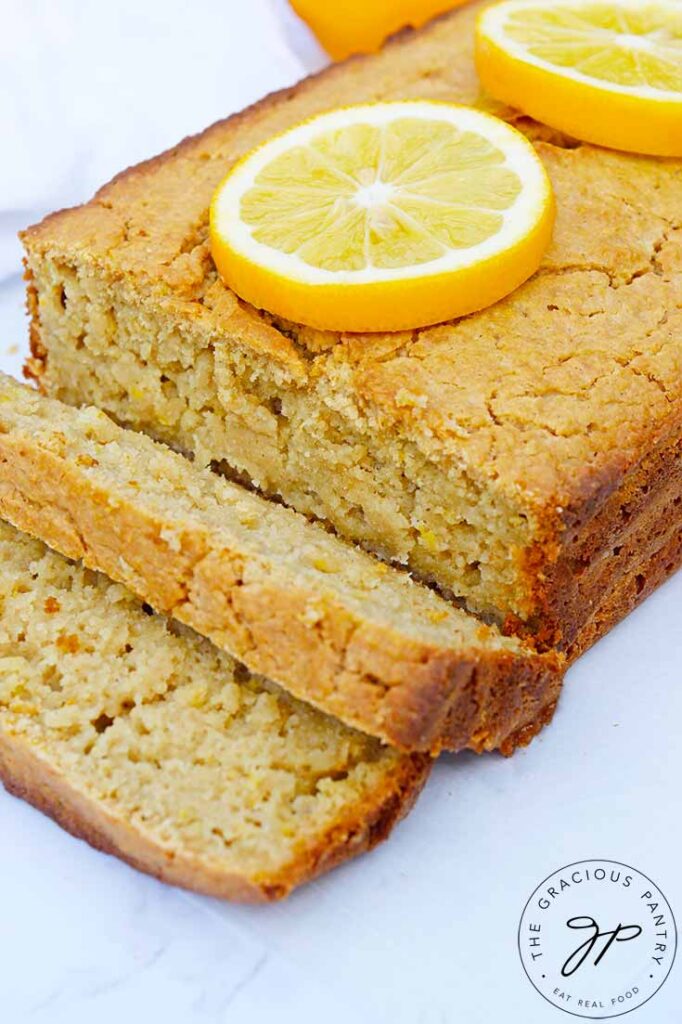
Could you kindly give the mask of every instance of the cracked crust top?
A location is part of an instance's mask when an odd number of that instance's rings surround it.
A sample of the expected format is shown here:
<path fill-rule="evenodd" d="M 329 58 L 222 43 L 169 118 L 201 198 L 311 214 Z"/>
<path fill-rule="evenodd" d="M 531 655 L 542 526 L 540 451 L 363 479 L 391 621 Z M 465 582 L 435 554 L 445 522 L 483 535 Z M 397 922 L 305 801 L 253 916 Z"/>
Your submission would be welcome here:
<path fill-rule="evenodd" d="M 679 432 L 682 403 L 682 163 L 610 152 L 564 138 L 481 97 L 471 58 L 475 5 L 438 20 L 418 34 L 403 34 L 376 57 L 356 59 L 333 68 L 216 125 L 165 154 L 119 176 L 82 208 L 53 215 L 23 235 L 29 253 L 89 264 L 110 275 L 127 277 L 147 301 L 159 302 L 175 318 L 206 332 L 207 344 L 226 336 L 274 363 L 299 387 L 326 378 L 334 404 L 411 440 L 437 459 L 463 462 L 473 478 L 490 482 L 523 505 L 555 517 L 583 514 L 655 443 Z M 208 206 L 213 190 L 233 162 L 259 142 L 314 113 L 342 104 L 380 99 L 417 97 L 475 103 L 503 115 L 533 138 L 557 191 L 558 217 L 554 241 L 538 274 L 512 296 L 483 312 L 435 328 L 387 335 L 339 335 L 281 323 L 238 302 L 217 277 L 207 245 Z"/>

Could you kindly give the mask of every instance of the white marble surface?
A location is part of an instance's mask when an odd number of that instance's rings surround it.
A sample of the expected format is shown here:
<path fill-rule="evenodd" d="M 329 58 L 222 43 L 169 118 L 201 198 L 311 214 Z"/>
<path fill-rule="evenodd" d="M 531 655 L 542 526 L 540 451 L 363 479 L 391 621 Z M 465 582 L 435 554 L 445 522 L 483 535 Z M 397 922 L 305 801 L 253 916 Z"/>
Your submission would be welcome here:
<path fill-rule="evenodd" d="M 73 839 L 26 805 L 0 791 L 0 1016 L 1 1024 L 69 1024 L 162 1021 L 166 1024 L 349 1021 L 401 1024 L 541 1024 L 571 1020 L 543 1002 L 525 979 L 516 951 L 516 928 L 526 898 L 542 878 L 565 863 L 594 856 L 629 862 L 655 879 L 682 920 L 680 797 L 682 697 L 682 574 L 662 588 L 572 670 L 555 722 L 531 747 L 507 762 L 499 757 L 442 759 L 413 815 L 397 830 L 391 843 L 297 893 L 284 905 L 265 908 L 232 907 L 167 888 Z M 7 139 L 0 174 L 0 367 L 18 373 L 27 335 L 13 230 L 51 207 L 78 201 L 115 171 L 322 62 L 322 57 L 280 0 L 161 2 L 122 0 L 107 5 L 2 1 L 0 11 L 12 31 L 0 36 L 0 114 Z M 678 964 L 655 999 L 627 1018 L 642 1024 L 677 1024 L 682 1017 L 682 970 Z"/>

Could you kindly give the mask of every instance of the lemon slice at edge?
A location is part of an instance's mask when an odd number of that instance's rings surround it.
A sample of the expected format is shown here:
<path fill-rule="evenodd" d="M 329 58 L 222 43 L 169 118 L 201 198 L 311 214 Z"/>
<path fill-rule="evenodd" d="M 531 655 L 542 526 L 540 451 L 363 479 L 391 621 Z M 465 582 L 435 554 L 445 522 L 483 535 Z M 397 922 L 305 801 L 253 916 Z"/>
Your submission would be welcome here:
<path fill-rule="evenodd" d="M 654 75 L 656 61 L 669 64 L 672 80 L 682 75 L 682 5 L 676 0 L 599 0 L 503 0 L 479 13 L 476 30 L 476 65 L 483 87 L 493 96 L 539 121 L 579 139 L 610 148 L 658 156 L 682 156 L 682 90 L 653 87 L 645 79 Z M 630 31 L 639 19 L 655 14 L 670 19 L 670 33 L 679 32 L 678 41 L 660 40 L 661 32 Z M 608 11 L 624 26 L 619 32 L 595 24 L 590 34 L 590 19 L 607 18 Z M 570 64 L 571 54 L 586 67 L 600 67 L 601 74 L 591 74 Z M 618 81 L 619 70 L 623 78 L 637 78 L 639 70 L 642 82 Z M 608 68 L 610 50 L 613 69 Z"/>

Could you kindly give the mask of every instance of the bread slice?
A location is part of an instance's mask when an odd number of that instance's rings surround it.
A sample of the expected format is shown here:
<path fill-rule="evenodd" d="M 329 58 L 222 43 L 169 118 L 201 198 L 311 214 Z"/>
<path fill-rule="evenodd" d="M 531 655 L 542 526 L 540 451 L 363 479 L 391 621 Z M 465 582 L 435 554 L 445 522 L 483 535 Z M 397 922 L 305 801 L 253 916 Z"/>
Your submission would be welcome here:
<path fill-rule="evenodd" d="M 430 761 L 423 755 L 402 755 L 300 703 L 264 679 L 259 679 L 189 630 L 147 612 L 125 588 L 48 550 L 45 546 L 0 521 L 0 774 L 7 788 L 44 811 L 77 836 L 166 881 L 215 896 L 242 901 L 262 901 L 282 898 L 296 885 L 377 844 L 409 808 L 427 777 Z"/>
<path fill-rule="evenodd" d="M 509 748 L 538 729 L 552 712 L 559 690 L 559 660 L 552 654 L 539 655 L 412 581 L 406 574 L 381 563 L 297 514 L 204 470 L 150 438 L 124 429 L 94 408 L 78 410 L 44 397 L 4 375 L 0 379 L 0 515 L 65 554 L 128 585 L 141 599 L 199 631 L 248 666 L 341 720 L 400 747 L 438 752 L 442 747 Z"/>
<path fill-rule="evenodd" d="M 89 402 L 207 463 L 217 461 L 306 514 L 332 523 L 337 532 L 409 567 L 422 578 L 464 599 L 468 607 L 532 633 L 541 642 L 579 650 L 625 613 L 640 598 L 681 563 L 678 553 L 671 558 L 667 526 L 682 530 L 680 336 L 682 332 L 682 161 L 639 157 L 578 143 L 491 102 L 481 91 L 472 59 L 473 25 L 479 4 L 469 4 L 416 33 L 403 33 L 380 54 L 333 67 L 208 129 L 153 160 L 121 174 L 81 208 L 55 214 L 25 233 L 34 355 L 28 367 L 48 393 L 74 404 Z M 558 213 L 553 244 L 534 278 L 498 304 L 460 320 L 413 332 L 363 336 L 311 330 L 242 304 L 221 282 L 209 255 L 207 228 L 210 196 L 231 165 L 253 146 L 317 112 L 353 103 L 416 97 L 484 106 L 529 134 L 553 181 Z"/>

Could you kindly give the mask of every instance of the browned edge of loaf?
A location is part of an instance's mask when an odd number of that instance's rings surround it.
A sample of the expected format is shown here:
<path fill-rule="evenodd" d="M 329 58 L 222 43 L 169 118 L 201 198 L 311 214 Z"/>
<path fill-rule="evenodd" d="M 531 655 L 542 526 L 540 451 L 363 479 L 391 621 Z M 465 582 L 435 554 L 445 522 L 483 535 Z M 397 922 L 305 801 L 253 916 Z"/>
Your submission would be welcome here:
<path fill-rule="evenodd" d="M 548 538 L 546 549 L 531 553 L 526 572 L 536 578 L 534 600 L 539 610 L 536 619 L 528 624 L 510 620 L 507 625 L 511 631 L 521 634 L 529 631 L 539 647 L 554 647 L 570 653 L 572 660 L 577 650 L 584 651 L 635 606 L 630 599 L 622 602 L 622 611 L 618 615 L 619 597 L 635 584 L 639 564 L 646 561 L 666 542 L 668 533 L 682 530 L 682 424 L 678 413 L 666 434 L 633 466 L 617 465 L 586 486 L 585 501 L 564 513 L 565 528 L 559 545 Z M 595 630 L 593 621 L 597 608 L 609 606 L 608 625 Z M 682 565 L 682 557 L 678 557 L 660 581 Z M 650 587 L 639 587 L 639 601 L 650 592 Z"/>
<path fill-rule="evenodd" d="M 248 903 L 265 903 L 283 898 L 299 885 L 372 848 L 387 837 L 396 823 L 411 809 L 429 774 L 431 762 L 425 754 L 403 758 L 382 790 L 369 795 L 330 827 L 315 843 L 300 850 L 290 864 L 271 876 L 254 879 L 224 872 L 217 860 L 203 860 L 198 856 L 165 848 L 108 809 L 71 786 L 54 766 L 34 753 L 21 740 L 0 731 L 0 775 L 6 789 L 48 815 L 71 834 L 86 841 L 95 848 L 114 855 L 134 867 L 165 882 L 214 897 Z"/>
<path fill-rule="evenodd" d="M 616 585 L 606 594 L 601 602 L 592 610 L 592 614 L 567 652 L 569 663 L 573 662 L 641 603 L 682 566 L 682 530 L 677 526 L 665 532 L 665 539 L 657 550 L 642 557 L 633 568 L 632 572 L 621 577 Z"/>
<path fill-rule="evenodd" d="M 54 450 L 3 428 L 0 416 L 0 513 L 17 528 L 33 535 L 67 557 L 78 559 L 130 588 L 141 600 L 189 625 L 246 664 L 249 669 L 273 679 L 301 699 L 402 750 L 438 753 L 443 749 L 512 750 L 518 736 L 521 743 L 546 722 L 558 698 L 564 664 L 553 652 L 542 654 L 441 647 L 405 635 L 390 626 L 365 621 L 335 599 L 307 589 L 273 582 L 266 571 L 244 586 L 244 554 L 216 543 L 208 528 L 187 529 L 172 543 L 162 536 L 164 522 L 130 503 L 112 506 L 105 491 L 91 480 L 86 471 Z M 311 626 L 305 615 L 311 599 L 318 605 L 322 618 Z"/>

